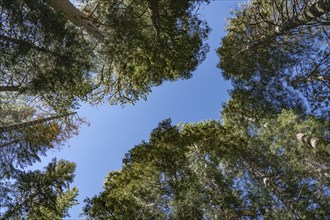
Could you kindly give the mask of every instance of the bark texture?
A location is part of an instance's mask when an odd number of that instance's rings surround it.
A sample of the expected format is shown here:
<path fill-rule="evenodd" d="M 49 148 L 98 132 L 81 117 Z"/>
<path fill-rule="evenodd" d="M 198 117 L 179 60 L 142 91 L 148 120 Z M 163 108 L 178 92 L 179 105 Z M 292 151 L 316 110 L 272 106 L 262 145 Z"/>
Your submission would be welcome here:
<path fill-rule="evenodd" d="M 282 34 L 282 33 L 295 28 L 297 27 L 305 24 L 312 20 L 317 18 L 329 12 L 330 10 L 330 0 L 319 0 L 317 1 L 316 1 L 310 6 L 303 10 L 302 12 L 283 23 L 278 27 L 274 31 L 278 34 Z"/>
<path fill-rule="evenodd" d="M 87 31 L 87 33 L 91 34 L 92 36 L 101 41 L 104 39 L 104 35 L 94 23 L 93 20 L 86 15 L 78 9 L 68 0 L 48 0 L 47 3 L 50 7 L 54 9 L 57 13 L 61 14 L 68 20 L 74 24 L 82 28 Z"/>
<path fill-rule="evenodd" d="M 310 136 L 303 133 L 298 133 L 296 136 L 297 140 L 302 143 L 306 144 L 314 148 L 318 147 L 317 146 L 318 139 L 313 137 L 310 137 Z"/>

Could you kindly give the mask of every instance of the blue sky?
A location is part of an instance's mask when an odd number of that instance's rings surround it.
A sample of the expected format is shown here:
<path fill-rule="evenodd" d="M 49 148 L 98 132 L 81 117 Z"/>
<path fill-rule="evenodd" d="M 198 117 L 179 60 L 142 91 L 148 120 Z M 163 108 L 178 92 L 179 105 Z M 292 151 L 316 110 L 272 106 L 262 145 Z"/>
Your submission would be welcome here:
<path fill-rule="evenodd" d="M 76 206 L 70 210 L 71 217 L 65 219 L 84 219 L 79 217 L 83 204 L 83 200 L 86 196 L 91 197 L 101 191 L 105 176 L 111 171 L 120 169 L 122 164 L 122 159 L 128 150 L 143 140 L 148 140 L 151 130 L 155 128 L 160 121 L 171 117 L 173 124 L 184 122 L 197 122 L 210 119 L 219 119 L 219 113 L 223 102 L 229 99 L 228 91 L 230 88 L 230 83 L 222 79 L 221 72 L 216 66 L 219 60 L 215 50 L 220 46 L 220 39 L 225 35 L 224 30 L 226 19 L 229 15 L 229 10 L 234 8 L 243 1 L 227 0 L 216 0 L 205 6 L 200 9 L 201 18 L 207 20 L 209 25 L 212 29 L 208 42 L 210 46 L 210 51 L 206 59 L 198 68 L 191 79 L 183 81 L 178 81 L 170 83 L 165 83 L 161 86 L 154 88 L 147 101 L 140 101 L 133 106 L 128 106 L 122 107 L 105 104 L 96 108 L 88 105 L 84 105 L 78 110 L 78 114 L 89 122 L 90 126 L 83 126 L 80 130 L 80 134 L 69 140 L 68 145 L 63 147 L 60 151 L 49 152 L 47 157 L 42 159 L 43 166 L 47 163 L 54 157 L 75 162 L 77 165 L 76 176 L 74 184 L 79 190 L 79 198 L 80 205 Z"/>

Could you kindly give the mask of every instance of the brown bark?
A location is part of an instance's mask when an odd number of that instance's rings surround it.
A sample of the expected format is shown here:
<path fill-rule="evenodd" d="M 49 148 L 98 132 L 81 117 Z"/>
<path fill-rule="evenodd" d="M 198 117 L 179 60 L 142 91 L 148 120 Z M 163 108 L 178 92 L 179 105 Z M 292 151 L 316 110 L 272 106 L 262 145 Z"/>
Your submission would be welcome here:
<path fill-rule="evenodd" d="M 101 41 L 104 39 L 104 35 L 94 23 L 93 20 L 78 9 L 68 0 L 48 0 L 47 3 L 50 7 L 54 9 L 57 13 L 61 14 L 68 20 L 74 24 L 84 29 L 88 33 L 90 34 L 97 39 Z"/>
<path fill-rule="evenodd" d="M 0 127 L 0 133 L 2 133 L 6 132 L 20 129 L 28 127 L 39 124 L 50 121 L 57 119 L 59 119 L 68 116 L 76 114 L 76 112 L 72 112 L 74 113 L 63 114 L 61 115 L 57 115 L 49 117 L 36 120 L 33 121 L 20 123 L 6 126 Z"/>

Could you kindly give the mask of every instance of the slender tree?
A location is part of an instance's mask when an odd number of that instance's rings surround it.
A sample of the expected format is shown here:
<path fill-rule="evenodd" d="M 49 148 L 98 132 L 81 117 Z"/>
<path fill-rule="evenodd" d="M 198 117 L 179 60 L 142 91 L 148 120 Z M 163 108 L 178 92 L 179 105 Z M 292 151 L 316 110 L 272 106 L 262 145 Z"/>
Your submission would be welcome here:
<path fill-rule="evenodd" d="M 32 126 L 40 124 L 54 120 L 62 118 L 76 114 L 75 111 L 74 113 L 70 113 L 62 115 L 57 115 L 44 118 L 35 120 L 33 121 L 26 122 L 0 127 L 0 133 L 2 133 L 10 131 L 22 129 Z"/>

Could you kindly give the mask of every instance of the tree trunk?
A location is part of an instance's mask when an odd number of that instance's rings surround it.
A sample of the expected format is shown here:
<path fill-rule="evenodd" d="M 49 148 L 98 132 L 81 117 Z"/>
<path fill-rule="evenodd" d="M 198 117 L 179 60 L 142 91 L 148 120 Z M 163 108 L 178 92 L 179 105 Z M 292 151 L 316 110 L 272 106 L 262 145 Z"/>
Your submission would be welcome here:
<path fill-rule="evenodd" d="M 261 45 L 268 42 L 269 41 L 271 41 L 278 36 L 283 35 L 285 32 L 306 24 L 310 21 L 330 12 L 330 0 L 316 0 L 315 2 L 308 7 L 307 7 L 297 15 L 290 18 L 286 21 L 276 27 L 275 28 L 274 32 L 267 36 L 262 37 L 258 42 L 255 42 L 243 49 L 238 52 L 237 55 L 251 49 L 256 48 Z"/>
<path fill-rule="evenodd" d="M 0 92 L 16 92 L 20 90 L 20 86 L 0 86 Z"/>
<path fill-rule="evenodd" d="M 310 21 L 323 15 L 329 12 L 330 10 L 330 0 L 319 0 L 314 3 L 302 11 L 297 15 L 291 18 L 283 23 L 274 30 L 278 34 L 282 34 L 285 32 L 295 28 L 302 25 L 306 24 Z"/>
<path fill-rule="evenodd" d="M 318 139 L 314 137 L 310 137 L 310 136 L 303 133 L 299 133 L 295 135 L 297 136 L 296 137 L 299 142 L 306 144 L 314 148 L 316 148 L 317 147 Z"/>
<path fill-rule="evenodd" d="M 91 34 L 92 36 L 101 41 L 104 39 L 104 35 L 94 23 L 92 19 L 87 16 L 78 9 L 68 0 L 47 0 L 46 3 L 58 13 L 61 14 L 68 20 L 74 24 L 82 28 L 87 31 L 87 33 Z"/>
<path fill-rule="evenodd" d="M 72 112 L 74 113 L 63 114 L 61 115 L 57 115 L 41 119 L 35 120 L 33 121 L 20 123 L 12 125 L 1 127 L 0 128 L 0 134 L 6 132 L 20 129 L 25 128 L 42 123 L 50 121 L 61 118 L 72 115 L 76 114 L 76 112 Z"/>

